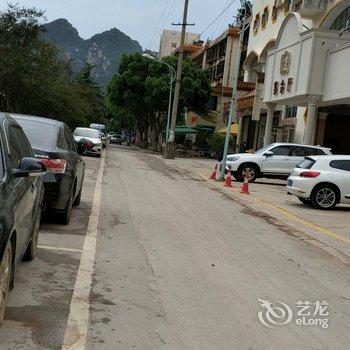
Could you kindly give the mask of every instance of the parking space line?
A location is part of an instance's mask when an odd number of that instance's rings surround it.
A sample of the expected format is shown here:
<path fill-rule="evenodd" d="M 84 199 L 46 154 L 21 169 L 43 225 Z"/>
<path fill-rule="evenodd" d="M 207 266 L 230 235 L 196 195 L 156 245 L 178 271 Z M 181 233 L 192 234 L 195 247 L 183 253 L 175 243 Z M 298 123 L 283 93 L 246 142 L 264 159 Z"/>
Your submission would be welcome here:
<path fill-rule="evenodd" d="M 93 278 L 96 252 L 96 245 L 97 241 L 101 199 L 101 191 L 103 175 L 105 164 L 106 151 L 102 153 L 100 167 L 96 182 L 91 212 L 85 238 L 79 267 L 70 306 L 70 310 L 66 329 L 62 349 L 67 350 L 80 350 L 85 349 L 89 324 L 89 316 L 90 296 Z"/>
<path fill-rule="evenodd" d="M 250 198 L 256 202 L 265 206 L 267 206 L 282 214 L 289 219 L 299 223 L 312 229 L 318 232 L 328 236 L 336 240 L 341 241 L 347 244 L 350 244 L 350 239 L 337 234 L 329 229 L 319 226 L 309 221 L 305 220 L 285 209 L 278 207 L 251 194 Z M 208 181 L 209 177 L 201 173 L 197 173 L 200 177 Z"/>
<path fill-rule="evenodd" d="M 40 249 L 49 250 L 64 251 L 69 252 L 73 252 L 82 253 L 82 251 L 81 249 L 69 248 L 62 247 L 50 246 L 46 246 L 38 245 L 37 247 Z"/>
<path fill-rule="evenodd" d="M 273 209 L 279 212 L 288 218 L 309 227 L 310 228 L 322 233 L 337 240 L 341 241 L 345 243 L 350 244 L 350 239 L 348 239 L 342 236 L 337 234 L 330 230 L 323 227 L 317 225 L 311 222 L 301 218 L 298 216 L 285 209 L 276 206 L 270 203 L 256 197 L 257 196 L 252 196 L 251 198 L 255 201 L 266 206 L 268 206 Z"/>

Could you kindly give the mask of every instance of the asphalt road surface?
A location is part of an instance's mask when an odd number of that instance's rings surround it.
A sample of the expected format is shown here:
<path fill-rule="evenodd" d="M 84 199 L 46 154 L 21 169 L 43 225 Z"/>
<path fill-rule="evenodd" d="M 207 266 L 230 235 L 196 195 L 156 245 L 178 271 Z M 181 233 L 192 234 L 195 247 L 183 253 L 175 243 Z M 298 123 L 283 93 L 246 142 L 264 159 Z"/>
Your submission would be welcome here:
<path fill-rule="evenodd" d="M 15 288 L 11 294 L 4 324 L 0 329 L 0 349 L 139 349 L 143 350 L 168 349 L 184 350 L 259 349 L 348 349 L 350 341 L 350 271 L 349 266 L 311 244 L 294 236 L 291 229 L 275 222 L 234 200 L 230 195 L 207 182 L 183 173 L 175 167 L 165 165 L 160 157 L 118 147 L 110 147 L 102 160 L 87 157 L 87 170 L 82 205 L 73 212 L 72 223 L 68 226 L 59 225 L 54 218 L 47 218 L 40 236 L 38 257 L 32 263 L 23 263 L 18 267 Z M 307 315 L 302 318 L 300 311 Z"/>

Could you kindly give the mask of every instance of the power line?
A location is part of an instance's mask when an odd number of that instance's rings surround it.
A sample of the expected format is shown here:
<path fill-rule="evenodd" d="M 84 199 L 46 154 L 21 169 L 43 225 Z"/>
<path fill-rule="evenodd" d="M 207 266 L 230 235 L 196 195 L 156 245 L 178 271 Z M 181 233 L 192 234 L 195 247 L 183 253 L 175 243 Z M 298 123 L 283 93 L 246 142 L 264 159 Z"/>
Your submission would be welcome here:
<path fill-rule="evenodd" d="M 209 29 L 214 25 L 216 21 L 220 19 L 229 8 L 233 5 L 236 0 L 234 0 L 230 2 L 222 11 L 206 28 L 200 33 L 199 37 L 201 36 Z"/>
<path fill-rule="evenodd" d="M 158 37 L 164 28 L 164 27 L 170 16 L 172 12 L 174 5 L 176 1 L 177 0 L 173 0 L 173 1 L 167 14 L 167 15 L 164 20 L 162 24 L 162 25 L 157 27 L 158 30 L 159 28 L 160 27 L 160 32 L 159 30 L 157 34 L 156 32 L 153 38 L 151 43 L 150 41 L 149 47 L 153 42 L 154 38 Z M 169 1 L 171 0 L 167 0 Z"/>
<path fill-rule="evenodd" d="M 150 48 L 150 47 L 153 42 L 155 36 L 158 30 L 161 23 L 166 12 L 167 7 L 170 1 L 171 0 L 167 0 L 167 1 L 163 10 L 162 14 L 154 31 L 150 41 L 147 47 L 145 47 L 147 48 L 145 49 Z"/>
<path fill-rule="evenodd" d="M 165 25 L 169 18 L 171 14 L 176 0 L 173 0 L 173 2 L 165 19 L 163 22 L 163 26 L 162 24 L 161 30 L 163 30 Z"/>

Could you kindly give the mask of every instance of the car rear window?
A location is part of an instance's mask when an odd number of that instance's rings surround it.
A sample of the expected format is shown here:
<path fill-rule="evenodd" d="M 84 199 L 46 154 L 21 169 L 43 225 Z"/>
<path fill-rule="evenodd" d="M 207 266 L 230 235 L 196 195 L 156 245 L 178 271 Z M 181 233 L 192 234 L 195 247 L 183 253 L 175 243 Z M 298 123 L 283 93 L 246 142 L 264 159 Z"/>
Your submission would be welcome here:
<path fill-rule="evenodd" d="M 20 124 L 30 143 L 32 148 L 36 149 L 47 150 L 51 150 L 55 148 L 57 143 L 57 127 L 56 125 L 29 119 L 15 119 Z"/>
<path fill-rule="evenodd" d="M 311 169 L 316 162 L 315 160 L 308 158 L 305 159 L 300 163 L 296 166 L 297 168 L 306 169 Z"/>
<path fill-rule="evenodd" d="M 348 171 L 350 171 L 350 160 L 335 160 L 330 162 L 330 167 L 337 169 Z"/>
<path fill-rule="evenodd" d="M 88 129 L 78 128 L 74 131 L 74 135 L 76 136 L 87 137 L 93 138 L 97 138 L 97 139 L 101 137 L 100 135 L 101 135 L 99 131 L 92 129 Z"/>

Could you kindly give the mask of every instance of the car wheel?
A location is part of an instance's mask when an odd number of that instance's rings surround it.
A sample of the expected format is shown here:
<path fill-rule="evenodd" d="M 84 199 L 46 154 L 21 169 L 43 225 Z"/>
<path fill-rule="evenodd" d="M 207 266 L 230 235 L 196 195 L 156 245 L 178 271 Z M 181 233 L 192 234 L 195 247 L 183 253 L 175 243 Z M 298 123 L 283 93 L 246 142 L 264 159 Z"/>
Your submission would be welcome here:
<path fill-rule="evenodd" d="M 37 250 L 38 240 L 40 228 L 41 220 L 41 214 L 39 214 L 37 220 L 32 234 L 32 238 L 29 244 L 23 257 L 23 260 L 26 261 L 31 261 L 35 258 Z"/>
<path fill-rule="evenodd" d="M 67 209 L 62 213 L 62 221 L 64 225 L 68 225 L 70 221 L 71 215 L 73 204 L 73 197 L 71 194 L 71 197 L 70 197 Z"/>
<path fill-rule="evenodd" d="M 13 262 L 12 255 L 12 246 L 11 241 L 8 241 L 4 253 L 2 260 L 0 264 L 0 325 L 4 318 L 5 313 L 6 301 L 10 289 L 12 274 L 12 260 Z"/>
<path fill-rule="evenodd" d="M 310 199 L 302 198 L 303 197 L 298 197 L 299 201 L 304 204 L 306 205 L 310 205 L 312 204 Z"/>
<path fill-rule="evenodd" d="M 324 210 L 331 209 L 335 207 L 337 203 L 337 190 L 333 187 L 335 186 L 327 185 L 323 185 L 316 187 L 313 191 L 311 197 L 311 201 L 313 205 L 315 208 Z"/>
<path fill-rule="evenodd" d="M 246 164 L 248 165 L 244 165 L 240 166 L 237 172 L 237 180 L 243 182 L 247 174 L 250 182 L 254 182 L 257 179 L 258 175 L 258 168 L 254 165 Z"/>

